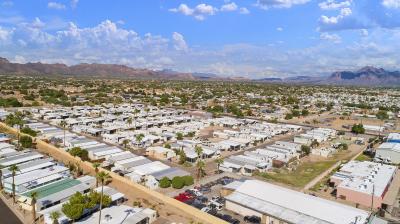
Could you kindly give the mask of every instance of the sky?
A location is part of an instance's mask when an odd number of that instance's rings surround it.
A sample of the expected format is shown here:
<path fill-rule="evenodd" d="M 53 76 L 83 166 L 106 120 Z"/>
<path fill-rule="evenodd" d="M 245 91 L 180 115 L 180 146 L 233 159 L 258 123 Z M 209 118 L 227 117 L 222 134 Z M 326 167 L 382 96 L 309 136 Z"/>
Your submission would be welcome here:
<path fill-rule="evenodd" d="M 184 72 L 194 72 L 211 73 L 222 76 L 249 77 L 253 78 L 303 76 L 323 76 L 339 70 L 355 70 L 365 66 L 374 66 L 392 70 L 400 70 L 400 0 L 218 0 L 206 1 L 184 0 L 33 0 L 0 0 L 0 57 L 5 57 L 14 62 L 22 63 L 31 62 L 76 64 L 81 63 L 110 63 L 157 70 L 168 69 Z"/>

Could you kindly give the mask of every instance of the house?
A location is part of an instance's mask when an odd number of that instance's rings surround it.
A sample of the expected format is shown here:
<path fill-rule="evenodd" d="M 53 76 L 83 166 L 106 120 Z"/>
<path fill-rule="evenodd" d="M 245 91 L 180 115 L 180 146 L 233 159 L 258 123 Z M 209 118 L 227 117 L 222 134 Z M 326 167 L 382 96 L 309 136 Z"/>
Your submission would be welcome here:
<path fill-rule="evenodd" d="M 386 163 L 399 164 L 400 162 L 400 143 L 394 142 L 384 142 L 386 143 L 382 143 L 376 150 L 375 156 L 374 160 L 379 161 L 385 162 Z"/>
<path fill-rule="evenodd" d="M 146 150 L 146 155 L 150 156 L 157 159 L 164 160 L 172 159 L 172 158 L 176 157 L 176 153 L 172 150 L 164 147 L 157 146 L 155 147 L 148 147 Z"/>
<path fill-rule="evenodd" d="M 118 206 L 113 206 L 102 209 L 102 217 L 103 223 L 112 224 L 119 224 L 123 223 L 130 224 L 148 224 L 152 223 L 156 220 L 157 216 L 157 212 L 154 210 L 148 208 L 144 208 L 132 207 L 125 205 L 120 205 Z M 74 223 L 78 224 L 98 224 L 99 211 L 86 218 Z"/>
<path fill-rule="evenodd" d="M 295 223 L 339 224 L 365 224 L 369 216 L 368 212 L 352 207 L 324 199 L 299 192 L 258 180 L 247 180 L 242 183 L 236 184 L 234 191 L 225 197 L 226 201 L 226 209 L 244 216 L 256 216 L 261 218 L 261 223 L 280 223 L 284 224 Z"/>
<path fill-rule="evenodd" d="M 31 199 L 31 193 L 34 192 L 38 193 L 36 204 L 36 211 L 40 211 L 44 209 L 48 208 L 66 201 L 74 194 L 77 192 L 83 193 L 88 193 L 92 187 L 94 187 L 96 182 L 95 178 L 90 176 L 84 176 L 77 179 L 68 178 L 62 179 L 53 183 L 37 188 L 31 190 L 24 193 L 18 198 L 18 202 L 21 207 L 26 210 L 32 210 Z"/>
<path fill-rule="evenodd" d="M 378 208 L 382 208 L 382 203 L 387 192 L 397 171 L 397 167 L 388 165 L 366 161 L 361 162 L 357 161 L 351 161 L 340 168 L 340 170 L 331 176 L 330 181 L 337 189 L 337 198 L 339 198 L 369 207 Z"/>
<path fill-rule="evenodd" d="M 15 176 L 15 190 L 16 194 L 20 194 L 35 188 L 52 183 L 59 180 L 70 177 L 69 168 L 62 166 L 56 165 L 48 168 L 35 170 L 30 172 L 28 172 Z M 9 177 L 3 180 L 4 184 L 4 190 L 8 193 L 12 192 L 13 177 Z"/>

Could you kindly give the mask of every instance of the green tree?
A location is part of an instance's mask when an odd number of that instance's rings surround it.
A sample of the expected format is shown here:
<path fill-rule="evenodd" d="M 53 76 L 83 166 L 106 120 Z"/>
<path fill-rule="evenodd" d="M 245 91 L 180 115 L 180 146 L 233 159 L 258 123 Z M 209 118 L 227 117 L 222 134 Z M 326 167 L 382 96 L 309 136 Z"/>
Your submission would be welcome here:
<path fill-rule="evenodd" d="M 124 139 L 123 141 L 124 149 L 127 150 L 127 146 L 129 142 L 129 139 Z"/>
<path fill-rule="evenodd" d="M 22 136 L 20 138 L 20 143 L 23 149 L 24 148 L 32 148 L 33 142 L 31 137 L 26 135 Z"/>
<path fill-rule="evenodd" d="M 16 174 L 19 170 L 18 166 L 14 164 L 10 166 L 9 169 L 9 170 L 12 174 L 12 193 L 13 201 L 14 205 L 16 203 L 15 196 L 15 176 Z"/>
<path fill-rule="evenodd" d="M 376 115 L 377 118 L 381 120 L 385 120 L 389 119 L 389 114 L 388 116 L 387 111 L 383 110 L 379 110 L 377 114 Z"/>
<path fill-rule="evenodd" d="M 192 176 L 188 175 L 189 176 L 183 176 L 182 179 L 184 180 L 184 184 L 185 186 L 189 186 L 194 184 L 194 180 Z"/>
<path fill-rule="evenodd" d="M 38 197 L 38 193 L 34 191 L 35 192 L 31 192 L 30 195 L 31 200 L 32 212 L 34 222 L 35 224 L 36 218 L 36 205 Z"/>
<path fill-rule="evenodd" d="M 69 201 L 63 204 L 62 207 L 62 212 L 70 219 L 74 222 L 74 221 L 80 219 L 83 214 L 85 207 L 85 202 L 86 204 L 84 197 L 80 192 L 76 192 L 69 200 Z"/>
<path fill-rule="evenodd" d="M 198 159 L 202 159 L 203 150 L 201 146 L 196 146 L 195 149 L 195 151 L 198 157 Z"/>
<path fill-rule="evenodd" d="M 306 155 L 309 155 L 311 151 L 310 147 L 306 145 L 302 145 L 301 148 L 302 153 Z"/>
<path fill-rule="evenodd" d="M 97 174 L 97 178 L 98 178 L 101 184 L 101 195 L 100 200 L 99 215 L 99 219 L 98 223 L 100 224 L 101 222 L 101 212 L 103 204 L 103 198 L 104 192 L 103 194 L 103 189 L 105 182 L 106 182 L 111 179 L 111 176 L 107 173 L 103 171 L 102 171 Z"/>
<path fill-rule="evenodd" d="M 186 155 L 184 151 L 185 150 L 180 150 L 179 155 L 179 164 L 181 164 L 181 165 L 185 163 L 186 161 Z"/>
<path fill-rule="evenodd" d="M 65 149 L 66 132 L 66 126 L 67 124 L 65 120 L 62 120 L 60 123 L 61 126 L 63 130 L 63 145 Z"/>
<path fill-rule="evenodd" d="M 96 189 L 98 186 L 98 180 L 97 175 L 99 171 L 99 168 L 101 164 L 98 162 L 94 162 L 92 165 L 95 170 L 96 180 Z"/>
<path fill-rule="evenodd" d="M 220 165 L 223 164 L 224 161 L 223 158 L 218 158 L 214 160 L 216 161 L 215 162 L 217 165 L 217 172 L 219 172 Z"/>
<path fill-rule="evenodd" d="M 171 186 L 171 182 L 169 178 L 167 177 L 163 177 L 159 182 L 159 186 L 162 188 L 167 188 Z"/>
<path fill-rule="evenodd" d="M 50 213 L 50 219 L 52 220 L 52 224 L 59 224 L 58 219 L 59 219 L 61 215 L 58 211 L 54 211 Z"/>
<path fill-rule="evenodd" d="M 354 124 L 352 127 L 351 131 L 356 134 L 364 134 L 365 132 L 365 130 L 362 124 Z"/>
<path fill-rule="evenodd" d="M 179 133 L 176 133 L 176 136 L 177 140 L 183 140 L 183 134 L 181 132 L 177 132 Z"/>
<path fill-rule="evenodd" d="M 185 186 L 185 183 L 182 177 L 177 176 L 173 178 L 172 181 L 172 187 L 176 189 L 180 189 L 183 188 L 184 184 Z"/>
<path fill-rule="evenodd" d="M 200 181 L 200 180 L 205 174 L 205 165 L 204 161 L 200 160 L 198 160 L 196 164 L 197 172 L 197 180 Z"/>

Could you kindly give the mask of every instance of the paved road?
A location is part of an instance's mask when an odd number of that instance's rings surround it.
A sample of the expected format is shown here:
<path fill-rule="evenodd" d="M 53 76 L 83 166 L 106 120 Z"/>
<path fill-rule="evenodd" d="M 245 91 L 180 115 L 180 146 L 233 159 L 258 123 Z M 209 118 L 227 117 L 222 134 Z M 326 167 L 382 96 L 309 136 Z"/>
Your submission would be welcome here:
<path fill-rule="evenodd" d="M 22 223 L 18 218 L 8 207 L 0 198 L 0 223 L 9 224 L 22 224 Z"/>

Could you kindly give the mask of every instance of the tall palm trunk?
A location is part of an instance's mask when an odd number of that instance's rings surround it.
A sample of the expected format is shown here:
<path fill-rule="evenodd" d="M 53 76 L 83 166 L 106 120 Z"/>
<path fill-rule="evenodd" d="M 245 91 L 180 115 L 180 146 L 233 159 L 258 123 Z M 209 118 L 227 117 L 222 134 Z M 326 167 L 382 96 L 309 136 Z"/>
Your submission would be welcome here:
<path fill-rule="evenodd" d="M 2 179 L 2 174 L 3 176 L 2 171 L 0 166 L 0 190 L 4 189 L 3 188 Z"/>
<path fill-rule="evenodd" d="M 36 200 L 34 201 L 32 201 L 32 211 L 33 219 L 33 223 L 35 223 L 36 219 Z"/>
<path fill-rule="evenodd" d="M 102 223 L 101 222 L 101 216 L 102 218 L 101 213 L 102 209 L 103 197 L 103 191 L 104 181 L 101 181 L 101 189 L 100 202 L 99 219 L 98 224 Z"/>
<path fill-rule="evenodd" d="M 13 201 L 14 205 L 16 203 L 15 196 L 15 173 L 13 173 L 12 178 L 12 190 L 13 194 L 12 192 Z"/>

